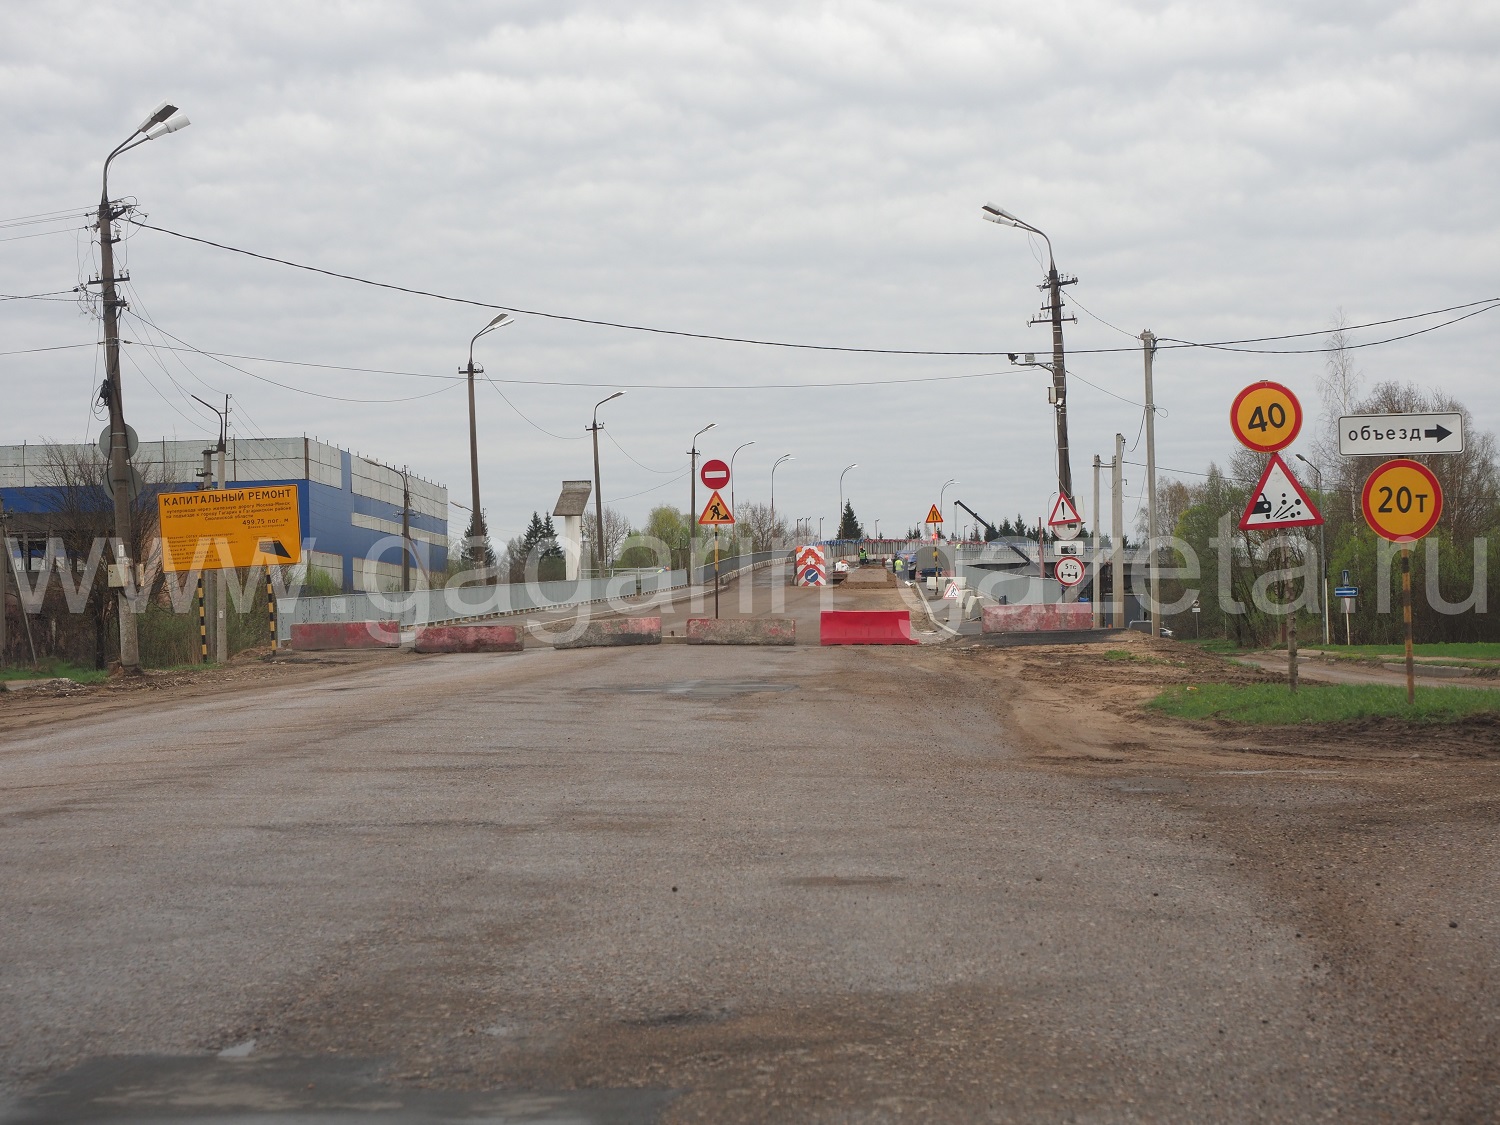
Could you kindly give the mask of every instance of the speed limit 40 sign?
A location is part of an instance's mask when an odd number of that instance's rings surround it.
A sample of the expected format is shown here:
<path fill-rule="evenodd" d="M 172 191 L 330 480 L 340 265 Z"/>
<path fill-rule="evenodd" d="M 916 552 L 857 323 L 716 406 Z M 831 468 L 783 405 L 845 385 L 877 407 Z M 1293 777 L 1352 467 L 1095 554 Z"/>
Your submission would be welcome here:
<path fill-rule="evenodd" d="M 1262 380 L 1245 388 L 1236 396 L 1231 407 L 1231 425 L 1236 438 L 1245 446 L 1258 452 L 1271 453 L 1282 449 L 1296 439 L 1302 424 L 1302 410 L 1299 401 L 1293 392 L 1281 384 Z"/>

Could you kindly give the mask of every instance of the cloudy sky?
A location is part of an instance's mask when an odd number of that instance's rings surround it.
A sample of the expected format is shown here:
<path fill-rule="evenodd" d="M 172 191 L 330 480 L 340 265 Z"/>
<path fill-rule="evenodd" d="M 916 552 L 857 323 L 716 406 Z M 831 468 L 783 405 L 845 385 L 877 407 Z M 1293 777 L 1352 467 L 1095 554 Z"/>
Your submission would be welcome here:
<path fill-rule="evenodd" d="M 97 201 L 102 158 L 163 98 L 183 108 L 194 124 L 118 159 L 110 194 L 135 200 L 150 224 L 280 258 L 479 303 L 446 302 L 329 279 L 140 229 L 124 245 L 132 310 L 123 372 L 128 417 L 143 437 L 208 438 L 217 427 L 187 395 L 233 394 L 239 435 L 313 435 L 413 469 L 468 502 L 467 400 L 455 376 L 492 305 L 686 332 L 794 343 L 945 352 L 1047 351 L 1050 332 L 1026 323 L 1039 307 L 1044 247 L 1021 232 L 980 221 L 990 199 L 1047 232 L 1081 309 L 1067 329 L 1073 474 L 1087 502 L 1092 454 L 1110 455 L 1117 430 L 1134 448 L 1142 421 L 1139 331 L 1199 342 L 1276 335 L 1414 314 L 1499 297 L 1500 7 L 1491 2 L 1160 3 L 880 2 L 635 2 L 151 4 L 7 3 L 0 52 L 5 170 L 0 192 L 0 294 L 66 292 L 95 267 L 83 213 Z M 736 460 L 736 499 L 766 501 L 777 455 L 776 508 L 787 516 L 836 517 L 840 471 L 860 517 L 888 534 L 919 522 L 942 485 L 990 518 L 1040 513 L 1056 483 L 1046 375 L 993 356 L 888 356 L 707 341 L 524 315 L 478 343 L 480 470 L 491 530 L 501 542 L 554 502 L 561 479 L 592 475 L 586 427 L 594 403 L 619 387 L 628 395 L 602 408 L 605 499 L 639 523 L 655 502 L 687 507 L 686 452 L 694 430 L 716 423 L 699 448 Z M 101 370 L 96 319 L 64 297 L 0 302 L 0 443 L 93 439 L 100 425 L 90 411 Z M 1314 405 L 1323 355 L 1163 351 L 1156 362 L 1159 464 L 1192 471 L 1229 455 L 1228 402 L 1247 381 L 1277 378 Z M 1500 311 L 1356 355 L 1367 380 L 1413 380 L 1457 394 L 1487 430 L 1500 426 Z M 204 352 L 327 365 L 315 367 L 153 350 L 167 333 Z M 1359 342 L 1435 324 L 1452 314 L 1354 334 Z M 1127 465 L 1129 508 L 1146 474 Z"/>

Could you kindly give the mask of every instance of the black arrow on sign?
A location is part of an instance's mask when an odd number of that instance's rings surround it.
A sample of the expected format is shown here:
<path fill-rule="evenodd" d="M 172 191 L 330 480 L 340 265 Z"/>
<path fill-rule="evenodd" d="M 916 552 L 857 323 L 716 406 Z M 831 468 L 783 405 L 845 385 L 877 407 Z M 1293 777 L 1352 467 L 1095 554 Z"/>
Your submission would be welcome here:
<path fill-rule="evenodd" d="M 1424 430 L 1424 436 L 1430 438 L 1435 438 L 1440 443 L 1453 433 L 1440 424 L 1434 429 Z"/>

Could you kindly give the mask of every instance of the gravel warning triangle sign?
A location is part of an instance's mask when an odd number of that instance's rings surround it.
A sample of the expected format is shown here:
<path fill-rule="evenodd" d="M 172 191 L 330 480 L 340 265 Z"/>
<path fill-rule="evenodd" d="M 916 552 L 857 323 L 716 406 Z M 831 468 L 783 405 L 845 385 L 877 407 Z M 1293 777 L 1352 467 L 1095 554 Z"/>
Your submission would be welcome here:
<path fill-rule="evenodd" d="M 1252 491 L 1250 501 L 1238 525 L 1240 530 L 1270 530 L 1283 528 L 1321 525 L 1324 521 L 1311 499 L 1279 455 L 1273 453 L 1257 485 Z"/>

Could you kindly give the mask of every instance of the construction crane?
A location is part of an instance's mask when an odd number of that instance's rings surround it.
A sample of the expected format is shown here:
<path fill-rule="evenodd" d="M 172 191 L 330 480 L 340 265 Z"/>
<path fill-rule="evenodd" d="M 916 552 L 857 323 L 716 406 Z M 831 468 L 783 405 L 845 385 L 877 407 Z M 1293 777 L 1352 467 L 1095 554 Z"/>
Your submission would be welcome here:
<path fill-rule="evenodd" d="M 966 504 L 956 498 L 954 504 L 968 513 L 984 527 L 985 541 L 987 542 L 998 536 L 995 526 Z"/>

